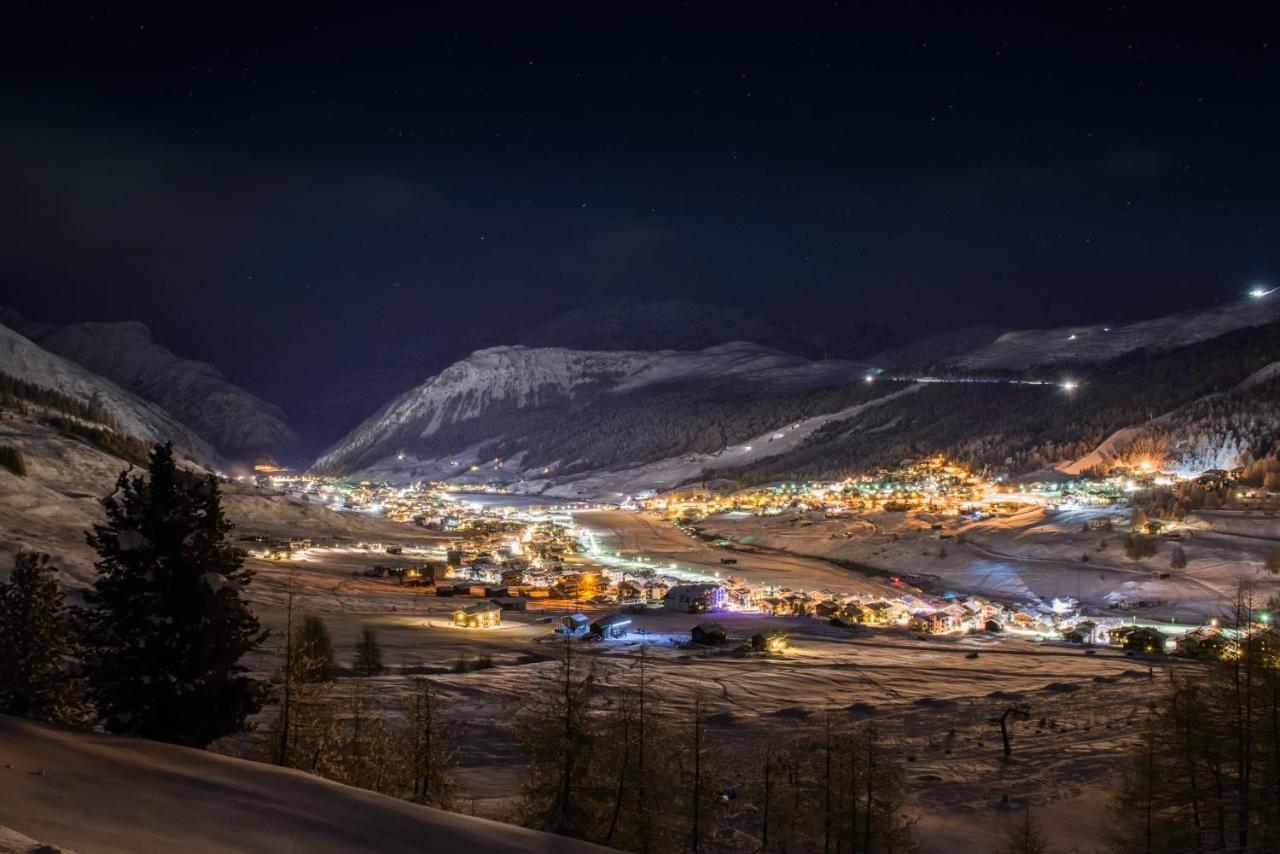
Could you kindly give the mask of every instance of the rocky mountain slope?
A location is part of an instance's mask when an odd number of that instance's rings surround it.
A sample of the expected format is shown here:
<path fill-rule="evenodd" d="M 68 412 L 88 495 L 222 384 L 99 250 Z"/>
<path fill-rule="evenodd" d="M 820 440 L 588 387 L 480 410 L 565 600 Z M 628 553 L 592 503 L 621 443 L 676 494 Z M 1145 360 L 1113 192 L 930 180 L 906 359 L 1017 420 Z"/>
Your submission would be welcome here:
<path fill-rule="evenodd" d="M 238 459 L 277 454 L 291 447 L 297 439 L 283 411 L 228 381 L 214 365 L 181 358 L 154 341 L 149 329 L 139 322 L 49 324 L 23 321 L 11 312 L 6 315 L 20 330 L 43 348 L 68 359 L 159 406 L 212 444 L 225 456 Z"/>
<path fill-rule="evenodd" d="M 128 391 L 111 381 L 43 348 L 7 326 L 0 325 L 0 373 L 24 382 L 52 391 L 90 407 L 117 432 L 149 442 L 171 441 L 180 452 L 203 462 L 216 462 L 219 456 L 212 445 L 159 406 Z"/>

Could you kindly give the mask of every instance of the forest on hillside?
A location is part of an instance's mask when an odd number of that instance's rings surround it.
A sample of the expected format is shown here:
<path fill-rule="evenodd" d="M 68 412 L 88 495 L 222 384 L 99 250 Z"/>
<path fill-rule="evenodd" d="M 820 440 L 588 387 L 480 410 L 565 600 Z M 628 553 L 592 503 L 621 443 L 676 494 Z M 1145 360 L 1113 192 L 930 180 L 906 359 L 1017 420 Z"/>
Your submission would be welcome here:
<path fill-rule="evenodd" d="M 1280 323 L 1272 323 L 1167 352 L 1136 351 L 1074 374 L 1078 387 L 1069 392 L 1058 386 L 1036 386 L 1001 383 L 940 383 L 824 427 L 805 445 L 793 452 L 720 474 L 745 485 L 786 478 L 836 478 L 919 455 L 942 452 L 963 463 L 992 474 L 1019 474 L 1038 470 L 1088 454 L 1115 431 L 1169 415 L 1152 428 L 1171 449 L 1181 442 L 1198 442 L 1198 434 L 1216 428 L 1223 430 L 1217 440 L 1241 443 L 1240 464 L 1275 453 L 1280 434 L 1280 419 L 1268 416 L 1279 408 L 1280 383 L 1270 381 L 1243 388 L 1239 384 L 1275 360 L 1280 352 Z"/>

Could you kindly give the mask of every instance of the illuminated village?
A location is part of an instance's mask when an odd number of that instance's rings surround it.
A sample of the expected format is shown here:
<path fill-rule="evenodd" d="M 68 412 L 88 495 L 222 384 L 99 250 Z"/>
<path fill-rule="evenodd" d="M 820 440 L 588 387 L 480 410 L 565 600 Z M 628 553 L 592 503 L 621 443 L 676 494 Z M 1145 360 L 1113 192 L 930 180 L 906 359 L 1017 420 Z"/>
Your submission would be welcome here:
<path fill-rule="evenodd" d="M 760 583 L 735 572 L 742 546 L 704 531 L 708 518 L 785 517 L 801 529 L 821 521 L 851 520 L 872 514 L 897 514 L 936 543 L 939 550 L 964 543 L 962 523 L 1072 510 L 1103 510 L 1086 523 L 1087 528 L 1176 542 L 1190 533 L 1176 522 L 1130 517 L 1123 509 L 1135 490 L 1177 482 L 1178 476 L 1144 462 L 1116 467 L 1104 477 L 1014 484 L 988 481 L 937 455 L 839 482 L 778 484 L 724 494 L 693 487 L 627 499 L 622 508 L 666 523 L 720 551 L 718 571 L 658 562 L 648 556 L 610 550 L 583 517 L 594 505 L 584 502 L 531 501 L 501 486 L 461 488 L 439 483 L 402 487 L 364 482 L 351 484 L 272 471 L 259 479 L 264 485 L 331 506 L 378 515 L 449 536 L 451 545 L 426 550 L 393 543 L 314 543 L 306 539 L 264 542 L 248 549 L 254 557 L 275 560 L 314 560 L 328 546 L 423 560 L 408 567 L 370 566 L 363 574 L 458 600 L 452 619 L 458 628 L 485 629 L 500 625 L 503 611 L 555 614 L 553 634 L 609 641 L 628 639 L 628 616 L 647 613 L 728 614 L 811 618 L 835 627 L 909 630 L 924 635 L 955 636 L 986 631 L 1050 642 L 1117 647 L 1144 652 L 1193 656 L 1228 654 L 1241 633 L 1266 626 L 1270 615 L 1259 614 L 1254 625 L 1222 629 L 1216 616 L 1195 623 L 1145 618 L 1140 612 L 1149 602 L 1120 600 L 1104 611 L 1092 611 L 1070 596 L 1020 601 L 937 589 L 922 573 L 886 574 L 889 593 L 853 593 Z M 692 644 L 725 643 L 723 628 L 710 621 L 695 627 L 687 640 Z M 775 629 L 772 642 L 755 641 L 756 650 L 780 651 L 786 647 L 785 634 Z M 1226 472 L 1197 476 L 1230 480 Z"/>

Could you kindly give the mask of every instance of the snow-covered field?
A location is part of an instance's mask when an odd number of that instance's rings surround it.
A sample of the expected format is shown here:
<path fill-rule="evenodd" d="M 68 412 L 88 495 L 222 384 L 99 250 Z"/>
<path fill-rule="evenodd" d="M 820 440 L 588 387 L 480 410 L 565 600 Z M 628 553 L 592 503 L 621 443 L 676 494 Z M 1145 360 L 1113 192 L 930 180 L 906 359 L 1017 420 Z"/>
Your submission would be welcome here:
<path fill-rule="evenodd" d="M 1028 802 L 1049 827 L 1088 850 L 1102 838 L 1101 820 L 1079 827 L 1079 809 L 1098 818 L 1122 748 L 1144 718 L 1147 700 L 1158 696 L 1168 668 L 1195 667 L 1184 662 L 1137 659 L 1107 649 L 1094 652 L 1011 637 L 926 638 L 904 630 L 844 630 L 811 618 L 724 614 L 710 617 L 654 612 L 635 616 L 627 639 L 579 646 L 607 691 L 625 683 L 642 639 L 650 645 L 651 675 L 672 715 L 681 715 L 700 687 L 711 715 L 711 736 L 730 748 L 758 745 L 768 734 L 798 734 L 818 728 L 829 707 L 840 721 L 872 720 L 898 747 L 915 800 L 926 851 L 988 852 L 1011 811 Z M 419 595 L 385 581 L 355 580 L 333 595 L 343 576 L 315 574 L 294 605 L 319 614 L 332 629 L 340 663 L 351 660 L 361 625 L 377 629 L 389 662 L 415 673 L 430 672 L 448 707 L 463 723 L 460 783 L 480 815 L 509 816 L 520 777 L 520 757 L 504 727 L 557 650 L 549 620 L 568 612 L 564 604 L 504 615 L 500 629 L 469 630 L 452 627 L 447 613 L 460 601 Z M 763 628 L 783 628 L 790 633 L 791 650 L 768 658 L 733 653 L 735 645 Z M 1013 702 L 1028 704 L 1032 720 L 1015 728 L 1013 762 L 1002 761 L 998 733 L 989 721 Z M 682 647 L 693 625 L 710 619 L 725 625 L 732 641 L 727 649 Z M 256 583 L 268 624 L 279 625 L 279 604 L 285 580 L 276 567 Z M 407 689 L 407 677 L 394 672 L 365 681 L 391 708 Z M 457 659 L 489 656 L 493 666 L 471 672 L 453 672 Z"/>
<path fill-rule="evenodd" d="M 1240 579 L 1257 585 L 1260 597 L 1280 592 L 1280 580 L 1260 574 L 1267 550 L 1277 544 L 1280 525 L 1274 517 L 1219 513 L 1190 518 L 1182 541 L 1160 541 L 1156 556 L 1135 562 L 1125 556 L 1122 543 L 1129 512 L 1121 507 L 1054 511 L 1037 508 L 1015 515 L 974 522 L 957 517 L 912 513 L 888 513 L 825 520 L 820 513 L 757 517 L 745 514 L 724 514 L 704 521 L 705 532 L 745 545 L 856 563 L 887 573 L 921 579 L 932 592 L 974 593 L 1011 602 L 1048 602 L 1057 597 L 1075 597 L 1088 608 L 1105 609 L 1120 599 L 1162 602 L 1138 612 L 1142 617 L 1193 622 L 1224 612 Z M 1186 569 L 1170 569 L 1170 558 L 1175 545 L 1181 546 L 1188 560 Z M 1116 527 L 1111 531 L 1089 528 L 1090 520 L 1110 518 Z"/>
<path fill-rule="evenodd" d="M 289 852 L 412 851 L 527 852 L 604 851 L 595 846 L 486 820 L 437 810 L 323 780 L 308 774 L 206 752 L 137 739 L 69 731 L 0 716 L 0 851 L 44 851 L 39 848 L 6 848 L 6 827 L 33 840 L 87 854 L 99 852 Z"/>

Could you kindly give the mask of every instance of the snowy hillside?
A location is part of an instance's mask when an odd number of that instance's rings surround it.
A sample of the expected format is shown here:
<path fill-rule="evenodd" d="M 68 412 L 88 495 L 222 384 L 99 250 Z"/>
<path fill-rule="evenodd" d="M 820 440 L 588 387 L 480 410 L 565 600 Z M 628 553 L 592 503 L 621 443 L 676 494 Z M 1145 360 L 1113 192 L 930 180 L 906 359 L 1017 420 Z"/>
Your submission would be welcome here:
<path fill-rule="evenodd" d="M 499 416 L 554 407 L 567 412 L 570 406 L 581 408 L 592 401 L 618 398 L 654 387 L 694 383 L 706 389 L 725 382 L 744 382 L 759 390 L 783 391 L 844 382 L 861 375 L 864 368 L 850 362 L 813 362 L 740 341 L 699 351 L 613 352 L 574 351 L 558 348 L 497 347 L 479 351 L 389 402 L 318 459 L 312 468 L 317 472 L 346 474 L 408 452 L 448 453 L 497 435 L 492 422 Z M 477 422 L 488 419 L 488 434 L 444 435 L 452 428 Z M 423 443 L 436 436 L 437 443 Z"/>
<path fill-rule="evenodd" d="M 113 323 L 76 323 L 58 326 L 48 324 L 20 323 L 17 328 L 45 349 L 70 360 L 164 408 L 172 416 L 214 444 L 227 457 L 242 457 L 277 453 L 293 444 L 297 438 L 286 422 L 283 411 L 229 382 L 214 365 L 181 358 L 154 341 L 148 327 L 138 322 Z"/>
<path fill-rule="evenodd" d="M 1037 366 L 1104 361 L 1137 349 L 1168 350 L 1217 337 L 1233 330 L 1263 325 L 1280 318 L 1280 298 L 1276 295 L 1259 299 L 1250 297 L 1209 309 L 1184 312 L 1122 326 L 1096 325 L 1007 332 L 986 346 L 946 360 L 953 367 L 978 370 L 991 369 L 1019 370 Z"/>
<path fill-rule="evenodd" d="M 418 805 L 320 779 L 304 773 L 202 751 L 139 739 L 65 730 L 0 715 L 0 824 L 35 840 L 80 852 L 182 851 L 187 852 L 465 851 L 470 852 L 582 852 L 607 850 L 581 841 Z"/>
<path fill-rule="evenodd" d="M 197 434 L 180 423 L 162 408 L 135 395 L 103 377 L 48 351 L 6 326 L 0 325 L 0 371 L 18 379 L 55 391 L 82 402 L 95 404 L 112 420 L 117 431 L 151 442 L 172 441 L 181 452 L 190 454 L 202 461 L 214 461 L 218 457 L 213 447 Z"/>
<path fill-rule="evenodd" d="M 100 499 L 113 491 L 116 479 L 130 464 L 74 437 L 64 435 L 34 417 L 0 419 L 0 444 L 22 450 L 28 475 L 20 477 L 0 466 L 0 578 L 6 577 L 16 552 L 35 551 L 52 554 L 65 584 L 81 588 L 93 579 L 95 555 L 83 536 L 92 525 L 104 521 Z M 333 510 L 321 502 L 310 502 L 245 483 L 228 482 L 222 486 L 226 517 L 241 531 L 285 539 L 302 531 L 313 537 L 340 537 L 355 542 L 362 540 L 411 541 L 420 531 L 372 515 Z"/>

